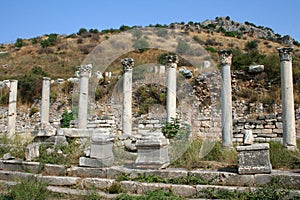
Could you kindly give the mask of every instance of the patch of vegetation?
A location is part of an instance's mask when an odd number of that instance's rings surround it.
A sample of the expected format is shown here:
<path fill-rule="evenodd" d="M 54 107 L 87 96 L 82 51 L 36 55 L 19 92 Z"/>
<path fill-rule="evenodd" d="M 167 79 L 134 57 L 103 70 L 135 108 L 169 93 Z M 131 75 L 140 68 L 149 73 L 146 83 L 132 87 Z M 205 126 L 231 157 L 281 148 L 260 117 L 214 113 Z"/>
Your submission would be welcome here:
<path fill-rule="evenodd" d="M 182 40 L 179 40 L 176 48 L 176 52 L 180 54 L 183 54 L 190 50 L 190 47 L 188 43 Z"/>
<path fill-rule="evenodd" d="M 78 165 L 79 159 L 80 156 L 84 154 L 84 148 L 75 138 L 67 143 L 61 144 L 54 146 L 53 145 L 44 143 L 40 146 L 39 150 L 40 156 L 34 160 L 43 164 L 54 164 L 63 165 L 67 166 Z"/>
<path fill-rule="evenodd" d="M 209 188 L 204 189 L 198 194 L 201 194 L 200 198 L 211 199 L 226 199 L 237 200 L 241 199 L 245 200 L 264 199 L 268 200 L 279 199 L 299 199 L 300 195 L 295 196 L 291 196 L 289 191 L 286 187 L 281 181 L 280 179 L 275 177 L 270 181 L 272 182 L 268 184 L 263 187 L 257 189 L 253 191 L 249 191 L 243 192 L 235 190 L 233 191 L 219 189 Z"/>
<path fill-rule="evenodd" d="M 135 41 L 134 40 L 133 47 L 133 48 L 140 51 L 141 52 L 145 51 L 144 50 L 149 48 L 150 46 L 147 40 L 142 38 L 139 39 Z"/>
<path fill-rule="evenodd" d="M 17 38 L 16 42 L 15 43 L 15 47 L 16 47 L 20 48 L 24 45 L 23 40 L 22 38 Z"/>
<path fill-rule="evenodd" d="M 0 157 L 3 157 L 4 154 L 9 153 L 14 157 L 17 159 L 25 160 L 25 156 L 26 148 L 30 141 L 26 139 L 22 138 L 18 135 L 14 135 L 16 136 L 12 139 L 10 139 L 6 136 L 8 135 L 3 135 L 0 139 L 0 143 L 2 144 L 0 147 Z"/>
<path fill-rule="evenodd" d="M 58 34 L 55 34 L 53 33 L 49 35 L 48 34 L 48 38 L 44 40 L 40 41 L 40 44 L 42 48 L 46 48 L 50 46 L 54 46 L 57 42 L 58 36 L 57 38 Z"/>
<path fill-rule="evenodd" d="M 33 103 L 36 98 L 41 96 L 42 84 L 42 77 L 47 76 L 47 73 L 43 71 L 43 69 L 39 66 L 34 66 L 29 72 L 24 75 L 14 78 L 18 80 L 18 85 L 20 97 L 22 103 Z"/>
<path fill-rule="evenodd" d="M 177 196 L 172 193 L 168 191 L 158 190 L 154 190 L 156 191 L 152 191 L 148 192 L 144 195 L 139 196 L 135 196 L 127 194 L 123 194 L 117 197 L 116 196 L 116 200 L 183 200 L 184 198 Z"/>
<path fill-rule="evenodd" d="M 248 41 L 245 46 L 245 50 L 249 51 L 253 50 L 257 50 L 259 41 L 257 40 L 251 40 L 253 41 Z"/>
<path fill-rule="evenodd" d="M 223 167 L 236 167 L 238 158 L 237 157 L 237 153 L 235 149 L 228 151 L 223 151 L 222 147 L 221 142 L 213 142 L 204 144 L 205 143 L 201 140 L 197 139 L 192 141 L 192 142 L 183 155 L 178 159 L 174 162 L 172 164 L 173 167 L 184 168 L 188 169 L 201 168 L 209 169 L 210 168 L 214 168 L 214 166 L 207 161 L 211 161 L 216 162 L 221 164 L 222 163 L 227 165 Z M 200 155 L 200 151 L 203 144 L 208 146 L 203 146 L 206 148 L 212 148 L 207 155 Z"/>
<path fill-rule="evenodd" d="M 48 198 L 50 194 L 50 193 L 47 189 L 47 184 L 43 182 L 39 181 L 35 178 L 31 178 L 27 179 L 23 179 L 15 185 L 10 187 L 8 191 L 8 193 L 0 195 L 0 199 L 7 200 L 44 200 Z"/>
<path fill-rule="evenodd" d="M 180 127 L 179 119 L 177 118 L 171 118 L 171 122 L 166 121 L 163 127 L 162 128 L 162 132 L 164 136 L 168 139 L 171 139 L 175 137 L 178 132 L 178 131 Z"/>
<path fill-rule="evenodd" d="M 237 31 L 227 31 L 226 33 L 225 31 L 225 36 L 231 37 L 235 37 L 240 39 L 242 37 L 242 33 Z"/>
<path fill-rule="evenodd" d="M 270 160 L 273 168 L 276 169 L 299 169 L 300 167 L 300 152 L 298 151 L 291 151 L 285 148 L 284 148 L 282 144 L 278 142 L 270 142 Z M 299 149 L 300 146 L 300 140 L 297 140 L 297 145 Z"/>
<path fill-rule="evenodd" d="M 61 127 L 64 128 L 69 128 L 70 126 L 71 119 L 72 120 L 74 120 L 74 116 L 73 113 L 66 110 L 64 110 L 62 114 Z"/>
<path fill-rule="evenodd" d="M 211 47 L 206 47 L 208 48 L 204 48 L 208 51 L 214 53 L 218 52 L 217 51 L 215 48 Z"/>
<path fill-rule="evenodd" d="M 153 105 L 158 104 L 162 105 L 166 105 L 166 92 L 164 88 L 156 84 L 152 84 L 148 85 L 143 85 L 138 88 L 137 89 L 134 93 L 133 98 L 134 96 L 134 101 L 137 102 L 138 106 L 137 111 L 139 114 L 145 114 L 149 112 L 149 108 Z"/>

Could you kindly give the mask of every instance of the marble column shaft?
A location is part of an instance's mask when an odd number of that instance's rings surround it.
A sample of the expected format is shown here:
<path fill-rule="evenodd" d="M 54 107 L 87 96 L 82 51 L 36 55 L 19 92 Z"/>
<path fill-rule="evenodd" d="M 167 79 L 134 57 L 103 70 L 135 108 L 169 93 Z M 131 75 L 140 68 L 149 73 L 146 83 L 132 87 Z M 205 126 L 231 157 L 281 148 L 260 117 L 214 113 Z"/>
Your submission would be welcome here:
<path fill-rule="evenodd" d="M 167 100 L 167 121 L 170 122 L 172 121 L 172 118 L 176 118 L 176 70 L 178 61 L 178 57 L 175 55 L 168 55 L 167 58 Z"/>
<path fill-rule="evenodd" d="M 122 123 L 122 128 L 123 134 L 131 135 L 132 133 L 132 72 L 134 64 L 134 59 L 130 58 L 125 58 L 121 60 L 121 62 L 123 69 L 124 74 L 123 77 L 123 104 Z"/>
<path fill-rule="evenodd" d="M 231 80 L 231 73 L 230 68 L 232 57 L 232 52 L 229 50 L 220 50 L 219 53 L 221 68 L 222 79 L 221 100 L 222 123 L 222 144 L 223 148 L 232 148 L 233 144 L 232 143 L 232 139 L 233 135 L 232 130 L 232 101 Z"/>
<path fill-rule="evenodd" d="M 292 62 L 292 58 L 291 54 L 293 50 L 293 48 L 289 47 L 287 48 L 279 48 L 277 49 L 279 53 L 280 59 L 281 81 L 282 103 L 282 110 L 283 114 L 282 118 L 283 124 L 283 143 L 284 147 L 291 149 L 296 149 L 297 147 L 296 139 L 295 122 L 294 100 L 293 89 L 293 85 Z"/>
<path fill-rule="evenodd" d="M 49 116 L 50 98 L 50 80 L 52 80 L 48 77 L 43 77 L 42 93 L 41 110 L 40 112 L 41 116 L 41 123 L 49 123 Z"/>
<path fill-rule="evenodd" d="M 87 127 L 88 108 L 88 92 L 89 82 L 89 78 L 91 74 L 92 69 L 92 65 L 83 65 L 79 67 L 80 85 L 79 99 L 78 112 L 78 129 L 86 129 Z"/>
<path fill-rule="evenodd" d="M 8 138 L 12 138 L 15 134 L 16 119 L 17 113 L 17 106 L 16 108 L 17 100 L 17 92 L 18 80 L 10 80 L 9 93 L 9 100 L 8 115 L 8 119 L 7 134 Z"/>

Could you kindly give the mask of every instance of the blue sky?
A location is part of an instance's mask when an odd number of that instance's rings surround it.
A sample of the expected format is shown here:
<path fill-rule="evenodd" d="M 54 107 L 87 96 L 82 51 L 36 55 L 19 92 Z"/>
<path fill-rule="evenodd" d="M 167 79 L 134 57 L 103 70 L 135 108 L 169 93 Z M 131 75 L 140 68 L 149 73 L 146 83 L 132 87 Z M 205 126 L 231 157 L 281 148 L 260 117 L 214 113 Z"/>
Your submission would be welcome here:
<path fill-rule="evenodd" d="M 201 22 L 207 19 L 213 19 L 218 16 L 229 16 L 233 20 L 242 23 L 248 21 L 260 25 L 272 28 L 275 32 L 284 35 L 289 35 L 300 41 L 300 0 L 250 0 L 215 0 L 211 1 L 193 0 L 116 0 L 17 0 L 3 0 L 0 5 L 1 10 L 0 19 L 0 43 L 13 43 L 18 38 L 30 38 L 50 33 L 67 34 L 76 33 L 79 29 L 83 27 L 88 29 L 95 28 L 99 30 L 113 28 L 118 28 L 122 25 L 127 25 L 131 26 L 136 25 L 145 26 L 151 24 L 169 24 L 173 22 L 187 22 L 191 21 L 196 22 Z"/>

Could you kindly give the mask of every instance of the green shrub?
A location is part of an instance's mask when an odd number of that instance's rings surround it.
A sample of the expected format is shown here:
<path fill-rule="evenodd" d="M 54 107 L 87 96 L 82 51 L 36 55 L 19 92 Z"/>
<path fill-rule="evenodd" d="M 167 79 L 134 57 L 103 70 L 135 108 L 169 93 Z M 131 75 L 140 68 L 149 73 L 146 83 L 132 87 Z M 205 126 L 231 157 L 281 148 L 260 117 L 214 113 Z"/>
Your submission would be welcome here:
<path fill-rule="evenodd" d="M 99 33 L 98 29 L 89 29 L 89 33 L 94 33 L 95 34 Z"/>
<path fill-rule="evenodd" d="M 43 40 L 40 42 L 40 44 L 42 48 L 46 48 L 50 46 L 51 46 L 51 44 L 49 40 L 47 39 Z"/>
<path fill-rule="evenodd" d="M 204 48 L 208 51 L 214 53 L 218 52 L 217 51 L 215 48 L 211 47 L 206 47 L 208 48 Z"/>
<path fill-rule="evenodd" d="M 141 38 L 141 39 L 136 40 L 135 42 L 134 40 L 133 47 L 133 48 L 140 51 L 144 51 L 145 49 L 149 48 L 150 45 L 149 44 L 147 41 L 147 40 Z"/>
<path fill-rule="evenodd" d="M 183 54 L 190 50 L 190 47 L 188 43 L 182 40 L 179 40 L 176 48 L 176 52 L 180 54 Z"/>
<path fill-rule="evenodd" d="M 80 28 L 77 34 L 78 35 L 82 35 L 88 32 L 86 28 Z"/>
<path fill-rule="evenodd" d="M 220 26 L 217 30 L 217 32 L 226 33 L 226 32 L 225 28 L 221 27 Z"/>
<path fill-rule="evenodd" d="M 245 50 L 249 51 L 253 50 L 257 50 L 259 41 L 258 40 L 254 40 L 252 41 L 248 41 L 245 46 Z"/>
<path fill-rule="evenodd" d="M 121 25 L 123 26 L 120 26 L 119 30 L 122 31 L 126 31 L 131 29 L 131 27 L 125 25 Z"/>
<path fill-rule="evenodd" d="M 23 39 L 19 38 L 18 37 L 15 43 L 15 47 L 21 48 L 24 44 L 23 41 Z"/>
<path fill-rule="evenodd" d="M 73 113 L 71 112 L 66 111 L 68 110 L 64 110 L 62 114 L 62 118 L 61 125 L 62 128 L 69 128 L 70 126 L 71 119 L 72 121 L 74 118 Z"/>
<path fill-rule="evenodd" d="M 156 31 L 156 35 L 160 37 L 166 37 L 168 34 L 168 30 L 166 29 L 159 29 Z"/>
<path fill-rule="evenodd" d="M 171 118 L 171 122 L 165 122 L 164 126 L 162 127 L 162 131 L 163 135 L 168 139 L 171 139 L 175 137 L 178 132 L 178 131 L 180 127 L 179 119 L 177 118 Z"/>

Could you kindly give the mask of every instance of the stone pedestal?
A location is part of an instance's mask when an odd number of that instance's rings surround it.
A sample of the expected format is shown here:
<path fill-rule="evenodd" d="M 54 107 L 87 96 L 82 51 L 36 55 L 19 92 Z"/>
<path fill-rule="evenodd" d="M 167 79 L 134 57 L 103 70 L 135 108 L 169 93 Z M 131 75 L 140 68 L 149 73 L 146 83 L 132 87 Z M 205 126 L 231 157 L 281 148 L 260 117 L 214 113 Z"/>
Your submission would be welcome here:
<path fill-rule="evenodd" d="M 131 135 L 132 133 L 132 69 L 134 65 L 134 60 L 131 58 L 125 58 L 123 59 L 122 59 L 121 63 L 123 67 L 123 73 L 124 71 L 123 80 L 123 104 L 122 123 L 122 128 L 123 134 Z"/>
<path fill-rule="evenodd" d="M 110 138 L 109 135 L 105 134 L 93 134 L 92 138 L 91 139 L 91 149 L 89 155 L 86 155 L 86 157 L 80 157 L 79 164 L 80 166 L 95 167 L 99 168 L 112 166 L 114 161 L 114 157 L 112 149 L 113 147 L 113 138 Z"/>
<path fill-rule="evenodd" d="M 259 144 L 255 144 L 246 146 L 237 146 L 236 148 L 238 152 L 238 173 L 241 174 L 260 174 L 271 173 L 272 169 L 271 162 L 270 164 L 269 148 L 269 144 L 267 143 L 257 143 Z"/>
<path fill-rule="evenodd" d="M 161 132 L 153 132 L 155 133 L 150 133 L 146 135 L 143 135 L 141 139 L 137 141 L 136 146 L 138 153 L 137 158 L 134 165 L 136 168 L 149 169 L 159 169 L 166 168 L 170 163 L 168 153 L 168 147 L 169 143 L 168 139 L 165 138 Z"/>
<path fill-rule="evenodd" d="M 15 134 L 15 128 L 17 112 L 17 107 L 16 109 L 17 101 L 17 90 L 18 80 L 10 80 L 9 93 L 8 118 L 7 132 L 7 136 L 8 138 L 12 138 Z"/>
<path fill-rule="evenodd" d="M 283 114 L 282 118 L 283 124 L 283 143 L 284 147 L 285 147 L 292 150 L 296 150 L 297 148 L 296 138 L 295 123 L 294 99 L 293 90 L 293 86 L 292 63 L 292 58 L 291 54 L 293 50 L 292 48 L 278 48 L 279 55 L 280 57 L 281 79 L 282 102 L 282 108 Z"/>
<path fill-rule="evenodd" d="M 166 103 L 167 109 L 167 121 L 170 122 L 171 122 L 172 118 L 176 118 L 176 70 L 178 61 L 178 57 L 175 55 L 168 55 L 167 58 L 167 63 L 168 61 L 167 68 L 167 105 Z"/>
<path fill-rule="evenodd" d="M 231 149 L 233 145 L 232 142 L 233 135 L 232 130 L 232 102 L 231 81 L 231 75 L 230 68 L 232 56 L 232 52 L 228 50 L 220 50 L 219 53 L 221 68 L 222 79 L 221 98 L 222 123 L 222 145 L 224 149 Z"/>
<path fill-rule="evenodd" d="M 91 77 L 92 65 L 83 65 L 79 67 L 80 85 L 79 99 L 78 112 L 78 129 L 86 129 L 87 124 L 88 108 L 88 93 L 89 79 L 90 75 Z"/>

